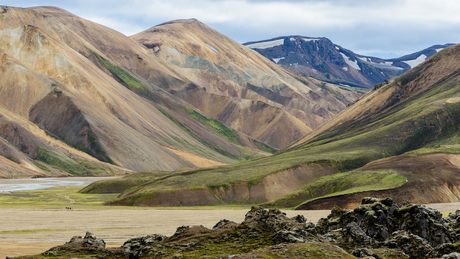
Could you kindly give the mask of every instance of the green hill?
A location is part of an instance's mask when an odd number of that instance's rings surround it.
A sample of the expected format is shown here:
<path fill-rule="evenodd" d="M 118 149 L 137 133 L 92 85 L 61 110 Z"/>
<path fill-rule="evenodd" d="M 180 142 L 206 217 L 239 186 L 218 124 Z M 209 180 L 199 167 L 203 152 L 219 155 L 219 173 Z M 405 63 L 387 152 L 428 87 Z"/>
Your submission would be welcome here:
<path fill-rule="evenodd" d="M 374 196 L 391 196 L 398 201 L 405 197 L 421 203 L 458 201 L 459 191 L 454 187 L 460 183 L 459 173 L 460 158 L 456 156 L 460 151 L 458 132 L 460 117 L 460 64 L 455 61 L 460 59 L 460 46 L 456 45 L 438 53 L 419 66 L 368 93 L 355 103 L 315 131 L 270 157 L 259 158 L 228 166 L 175 172 L 139 186 L 126 190 L 110 205 L 136 205 L 159 206 L 230 204 L 249 203 L 263 203 L 267 205 L 308 208 L 330 208 L 332 201 L 339 202 L 345 207 L 354 206 L 353 202 L 370 193 Z M 402 197 L 393 197 L 402 193 Z"/>

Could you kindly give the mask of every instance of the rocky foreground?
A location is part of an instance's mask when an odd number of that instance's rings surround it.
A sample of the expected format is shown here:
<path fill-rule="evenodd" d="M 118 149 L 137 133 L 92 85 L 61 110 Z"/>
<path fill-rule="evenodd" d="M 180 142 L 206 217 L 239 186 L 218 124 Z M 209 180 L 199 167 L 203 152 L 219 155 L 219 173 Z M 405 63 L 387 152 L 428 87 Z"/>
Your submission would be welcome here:
<path fill-rule="evenodd" d="M 460 209 L 444 219 L 439 211 L 421 205 L 405 202 L 399 205 L 389 198 L 384 199 L 364 198 L 361 205 L 352 210 L 345 210 L 335 207 L 327 218 L 322 218 L 316 225 L 307 221 L 302 215 L 290 218 L 277 209 L 264 210 L 260 207 L 252 207 L 241 224 L 226 220 L 221 220 L 211 230 L 201 226 L 179 226 L 172 237 L 156 234 L 130 239 L 118 248 L 105 248 L 105 242 L 87 231 L 85 237 L 76 236 L 64 245 L 55 247 L 37 256 L 20 258 L 178 258 L 357 258 L 460 258 Z"/>

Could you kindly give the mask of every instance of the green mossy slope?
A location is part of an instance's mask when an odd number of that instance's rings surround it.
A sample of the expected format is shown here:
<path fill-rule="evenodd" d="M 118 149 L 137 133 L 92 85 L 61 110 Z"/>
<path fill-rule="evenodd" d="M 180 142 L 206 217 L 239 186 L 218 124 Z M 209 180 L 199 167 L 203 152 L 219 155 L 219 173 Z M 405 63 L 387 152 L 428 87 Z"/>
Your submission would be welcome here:
<path fill-rule="evenodd" d="M 296 207 L 303 203 L 314 199 L 360 192 L 382 190 L 390 189 L 399 187 L 406 183 L 407 178 L 398 174 L 395 170 L 378 170 L 376 171 L 352 171 L 323 177 L 311 184 L 307 185 L 303 188 L 295 192 L 289 194 L 279 199 L 265 203 L 261 206 L 268 207 Z"/>
<path fill-rule="evenodd" d="M 460 91 L 460 66 L 456 62 L 460 57 L 460 46 L 453 46 L 435 55 L 429 60 L 386 85 L 375 89 L 349 108 L 353 113 L 345 111 L 337 116 L 336 121 L 343 120 L 339 123 L 324 126 L 316 131 L 305 141 L 301 140 L 270 157 L 256 159 L 233 165 L 203 170 L 192 170 L 174 173 L 167 177 L 160 178 L 143 187 L 147 194 L 155 190 L 164 190 L 175 191 L 183 189 L 204 188 L 208 186 L 221 186 L 237 182 L 256 182 L 271 174 L 317 161 L 329 163 L 343 173 L 363 166 L 369 162 L 410 152 L 415 156 L 420 148 L 422 152 L 436 152 L 436 148 L 459 144 L 460 140 L 457 133 L 460 126 L 460 103 L 457 96 Z M 385 184 L 387 178 L 383 177 L 374 181 L 364 182 L 359 188 L 370 190 L 377 190 Z M 405 179 L 394 176 L 397 180 L 389 188 L 397 187 Z M 294 202 L 282 201 L 289 206 L 294 206 L 300 199 Z M 313 195 L 304 199 L 310 199 L 318 196 Z M 454 148 L 449 153 L 457 153 Z M 372 107 L 369 111 L 363 107 Z M 316 186 L 322 186 L 319 181 Z"/>

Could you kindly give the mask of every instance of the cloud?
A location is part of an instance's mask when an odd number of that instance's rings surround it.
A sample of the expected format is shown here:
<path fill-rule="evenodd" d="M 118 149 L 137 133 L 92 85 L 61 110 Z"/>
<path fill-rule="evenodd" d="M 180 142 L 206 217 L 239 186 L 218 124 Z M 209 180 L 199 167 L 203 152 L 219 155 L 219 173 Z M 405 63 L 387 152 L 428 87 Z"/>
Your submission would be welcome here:
<path fill-rule="evenodd" d="M 195 18 L 218 30 L 224 34 L 240 42 L 260 40 L 287 35 L 322 36 L 330 38 L 333 42 L 361 54 L 385 57 L 395 57 L 410 53 L 435 44 L 460 42 L 460 36 L 457 31 L 460 26 L 460 17 L 457 13 L 460 8 L 460 2 L 456 0 L 388 0 L 277 0 L 200 0 L 193 1 L 179 0 L 158 0 L 154 1 L 136 0 L 129 1 L 115 0 L 91 0 L 67 1 L 43 0 L 39 1 L 25 0 L 6 0 L 6 5 L 20 6 L 43 5 L 52 5 L 60 7 L 82 17 L 115 29 L 127 35 L 131 35 L 161 23 L 177 19 Z"/>

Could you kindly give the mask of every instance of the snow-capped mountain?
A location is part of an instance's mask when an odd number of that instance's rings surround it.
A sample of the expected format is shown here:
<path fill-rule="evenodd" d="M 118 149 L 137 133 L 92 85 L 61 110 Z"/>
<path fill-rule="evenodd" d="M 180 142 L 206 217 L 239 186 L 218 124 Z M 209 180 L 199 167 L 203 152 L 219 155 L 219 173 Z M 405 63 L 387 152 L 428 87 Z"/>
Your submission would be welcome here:
<path fill-rule="evenodd" d="M 338 83 L 357 85 L 365 87 L 372 87 L 376 84 L 401 74 L 424 61 L 431 56 L 444 48 L 454 44 L 436 45 L 415 53 L 394 59 L 384 59 L 360 55 L 331 42 L 329 39 L 323 37 L 317 38 L 298 36 L 286 36 L 262 41 L 245 43 L 246 46 L 257 51 L 279 65 L 290 70 L 303 74 Z"/>

